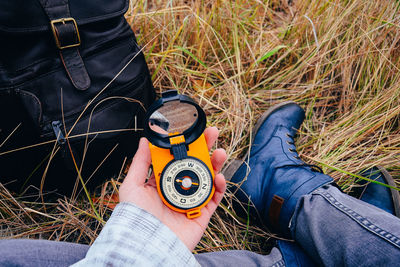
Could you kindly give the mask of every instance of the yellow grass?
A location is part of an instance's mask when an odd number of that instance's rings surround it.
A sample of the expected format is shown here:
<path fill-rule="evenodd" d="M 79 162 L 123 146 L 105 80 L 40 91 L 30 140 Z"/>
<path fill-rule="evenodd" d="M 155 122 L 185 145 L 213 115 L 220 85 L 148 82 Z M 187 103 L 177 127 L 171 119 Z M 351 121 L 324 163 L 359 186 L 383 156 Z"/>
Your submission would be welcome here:
<path fill-rule="evenodd" d="M 157 0 L 153 1 L 133 1 L 126 17 L 135 32 L 139 44 L 143 47 L 157 92 L 176 89 L 195 98 L 205 110 L 208 116 L 208 124 L 219 127 L 221 134 L 217 146 L 226 149 L 230 161 L 246 153 L 250 141 L 250 132 L 260 114 L 274 104 L 289 100 L 297 101 L 306 111 L 306 120 L 300 130 L 297 146 L 301 157 L 308 163 L 319 165 L 339 183 L 346 192 L 350 190 L 358 171 L 376 165 L 385 166 L 396 179 L 400 181 L 400 71 L 400 17 L 398 1 L 345 0 L 301 1 L 272 0 L 268 1 L 247 0 L 227 1 L 218 0 L 210 1 Z M 111 211 L 101 201 L 93 203 L 98 213 L 98 217 L 84 198 L 76 200 L 62 199 L 57 203 L 25 203 L 11 196 L 5 189 L 1 189 L 0 204 L 2 229 L 1 237 L 39 237 L 85 243 L 93 242 Z M 248 249 L 259 252 L 267 252 L 266 241 L 273 235 L 264 228 L 255 227 L 238 218 L 230 204 L 233 197 L 227 192 L 225 204 L 219 208 L 196 252 L 215 251 L 231 249 Z M 117 189 L 117 182 L 113 181 L 97 195 L 105 201 L 109 195 Z"/>

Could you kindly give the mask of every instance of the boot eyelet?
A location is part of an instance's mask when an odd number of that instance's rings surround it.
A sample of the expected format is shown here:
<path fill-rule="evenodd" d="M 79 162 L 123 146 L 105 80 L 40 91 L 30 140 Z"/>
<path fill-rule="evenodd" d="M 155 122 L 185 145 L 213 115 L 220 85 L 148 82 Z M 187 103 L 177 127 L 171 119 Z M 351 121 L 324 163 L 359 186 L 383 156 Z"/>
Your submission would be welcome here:
<path fill-rule="evenodd" d="M 286 135 L 288 138 L 292 138 L 294 137 L 289 134 L 287 132 Z"/>
<path fill-rule="evenodd" d="M 297 151 L 296 150 L 291 148 L 288 149 L 288 150 L 293 153 Z"/>
<path fill-rule="evenodd" d="M 293 156 L 295 159 L 300 160 L 300 157 L 298 156 Z"/>
<path fill-rule="evenodd" d="M 294 143 L 292 142 L 287 141 L 285 142 L 289 145 L 294 145 Z"/>

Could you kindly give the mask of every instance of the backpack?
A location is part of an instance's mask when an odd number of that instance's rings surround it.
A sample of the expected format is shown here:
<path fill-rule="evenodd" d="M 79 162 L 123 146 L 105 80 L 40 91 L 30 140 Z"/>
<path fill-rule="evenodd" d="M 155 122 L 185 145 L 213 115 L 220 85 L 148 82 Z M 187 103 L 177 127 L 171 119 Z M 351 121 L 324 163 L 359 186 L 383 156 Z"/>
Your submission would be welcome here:
<path fill-rule="evenodd" d="M 78 178 L 78 169 L 86 186 L 91 190 L 112 176 L 120 172 L 126 159 L 130 159 L 136 151 L 146 108 L 155 100 L 155 93 L 144 57 L 132 31 L 124 17 L 129 5 L 128 0 L 99 1 L 83 0 L 14 0 L 0 1 L 0 181 L 6 188 L 18 193 L 28 193 L 49 192 L 67 195 L 82 186 Z"/>

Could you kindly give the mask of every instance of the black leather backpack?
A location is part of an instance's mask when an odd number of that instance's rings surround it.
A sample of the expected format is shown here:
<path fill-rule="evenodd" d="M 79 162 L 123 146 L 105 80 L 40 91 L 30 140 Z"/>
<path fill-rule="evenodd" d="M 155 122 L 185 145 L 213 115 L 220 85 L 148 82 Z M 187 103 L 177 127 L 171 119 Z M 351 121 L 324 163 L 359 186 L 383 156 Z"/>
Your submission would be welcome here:
<path fill-rule="evenodd" d="M 0 0 L 0 182 L 7 188 L 19 193 L 30 188 L 37 193 L 38 189 L 46 191 L 55 191 L 62 194 L 70 194 L 76 183 L 79 169 L 82 177 L 88 187 L 93 188 L 120 171 L 125 158 L 132 157 L 137 148 L 138 140 L 142 132 L 140 130 L 146 107 L 153 101 L 155 96 L 146 62 L 133 33 L 124 16 L 129 4 L 128 0 L 98 1 L 84 0 Z"/>

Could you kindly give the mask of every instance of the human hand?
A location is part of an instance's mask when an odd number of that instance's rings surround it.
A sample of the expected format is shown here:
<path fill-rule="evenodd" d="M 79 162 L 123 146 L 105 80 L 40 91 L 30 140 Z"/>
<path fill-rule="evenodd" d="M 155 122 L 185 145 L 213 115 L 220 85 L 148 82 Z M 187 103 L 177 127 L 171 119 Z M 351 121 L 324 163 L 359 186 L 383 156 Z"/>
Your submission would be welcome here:
<path fill-rule="evenodd" d="M 119 198 L 121 202 L 130 202 L 152 214 L 173 231 L 184 244 L 192 251 L 200 240 L 208 224 L 211 217 L 221 200 L 226 189 L 226 184 L 224 176 L 218 173 L 226 159 L 226 152 L 222 149 L 216 149 L 211 156 L 211 161 L 216 174 L 214 182 L 215 187 L 215 191 L 214 195 L 208 204 L 201 209 L 201 216 L 194 219 L 188 219 L 186 214 L 176 212 L 167 207 L 162 201 L 157 191 L 154 174 L 146 184 L 145 182 L 151 162 L 151 156 L 147 139 L 143 138 L 140 141 L 139 147 L 134 157 L 127 176 L 119 189 Z M 218 131 L 216 127 L 206 128 L 204 132 L 209 151 L 217 139 L 218 135 Z"/>

